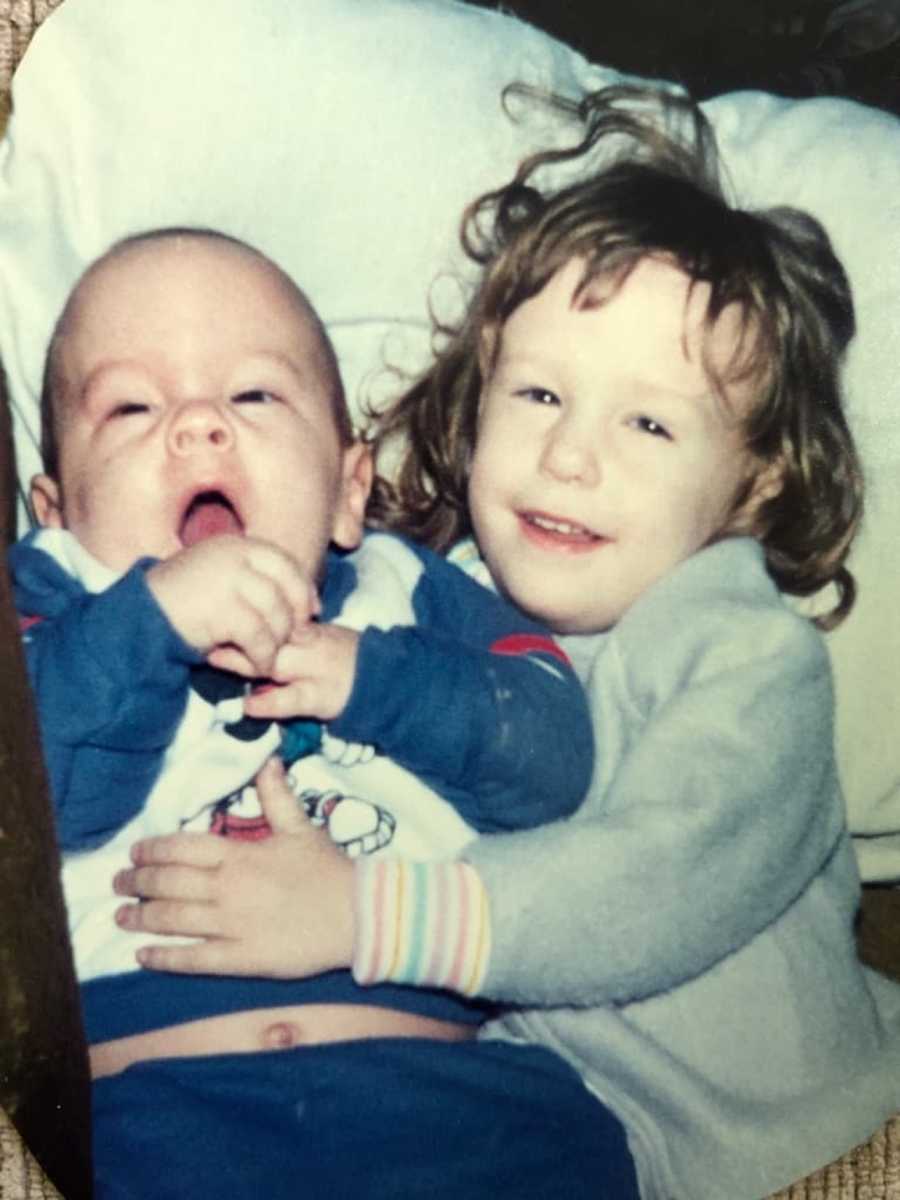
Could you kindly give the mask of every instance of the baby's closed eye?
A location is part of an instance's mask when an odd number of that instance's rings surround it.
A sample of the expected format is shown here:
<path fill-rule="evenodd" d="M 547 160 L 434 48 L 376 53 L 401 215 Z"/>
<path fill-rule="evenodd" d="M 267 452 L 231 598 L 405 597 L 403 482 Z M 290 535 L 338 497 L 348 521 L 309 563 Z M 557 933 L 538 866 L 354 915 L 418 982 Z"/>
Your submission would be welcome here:
<path fill-rule="evenodd" d="M 113 419 L 149 413 L 149 405 L 145 403 L 137 401 L 121 401 L 113 406 L 108 414 L 110 419 Z"/>
<path fill-rule="evenodd" d="M 259 388 L 245 390 L 237 393 L 231 398 L 232 404 L 269 404 L 277 402 L 279 398 L 275 393 Z"/>

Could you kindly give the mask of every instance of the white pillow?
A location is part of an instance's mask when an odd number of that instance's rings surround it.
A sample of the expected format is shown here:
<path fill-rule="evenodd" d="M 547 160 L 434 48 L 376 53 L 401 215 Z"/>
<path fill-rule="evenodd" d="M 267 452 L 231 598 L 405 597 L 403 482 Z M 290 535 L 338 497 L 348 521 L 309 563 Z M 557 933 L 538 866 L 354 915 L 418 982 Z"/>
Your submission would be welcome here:
<path fill-rule="evenodd" d="M 36 397 L 47 338 L 67 292 L 85 263 L 127 232 L 168 224 L 202 224 L 224 229 L 259 246 L 292 273 L 322 313 L 334 338 L 352 400 L 395 383 L 379 373 L 386 360 L 410 370 L 426 360 L 430 343 L 429 292 L 442 304 L 459 301 L 459 289 L 437 276 L 472 275 L 458 249 L 459 216 L 468 199 L 505 179 L 524 152 L 567 135 L 564 126 L 530 107 L 516 124 L 501 110 L 500 91 L 512 79 L 574 93 L 618 78 L 513 17 L 441 0 L 115 0 L 67 0 L 38 32 L 14 83 L 14 115 L 0 153 L 0 353 L 9 375 L 21 479 L 38 470 Z M 860 327 L 849 370 L 850 412 L 869 480 L 869 516 L 852 563 L 860 583 L 859 607 L 841 630 L 829 637 L 837 679 L 839 754 L 863 871 L 868 878 L 900 879 L 900 752 L 894 693 L 900 683 L 900 613 L 894 599 L 900 568 L 900 121 L 842 100 L 791 102 L 747 92 L 708 103 L 740 203 L 806 206 L 826 224 L 854 284 Z"/>

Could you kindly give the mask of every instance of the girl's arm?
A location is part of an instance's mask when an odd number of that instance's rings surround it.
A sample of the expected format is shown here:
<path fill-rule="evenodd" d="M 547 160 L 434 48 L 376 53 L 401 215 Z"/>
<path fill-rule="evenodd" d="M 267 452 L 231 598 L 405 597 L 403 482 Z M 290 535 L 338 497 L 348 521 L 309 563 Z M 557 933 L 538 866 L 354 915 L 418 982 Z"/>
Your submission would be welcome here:
<path fill-rule="evenodd" d="M 591 687 L 601 746 L 600 768 L 591 795 L 573 819 L 526 832 L 485 836 L 465 849 L 466 864 L 397 864 L 378 859 L 355 864 L 353 875 L 326 853 L 298 862 L 292 887 L 282 893 L 281 913 L 304 913 L 304 896 L 325 897 L 343 912 L 356 891 L 355 946 L 329 928 L 304 924 L 293 944 L 291 970 L 298 975 L 351 960 L 362 983 L 384 978 L 422 984 L 451 981 L 446 964 L 466 960 L 456 988 L 504 1001 L 543 1005 L 620 1003 L 671 988 L 720 961 L 770 924 L 808 886 L 844 834 L 843 813 L 832 750 L 832 698 L 827 658 L 821 638 L 808 623 L 788 612 L 766 584 L 747 598 L 739 588 L 688 588 L 620 623 L 615 649 L 598 660 Z M 177 863 L 192 851 L 183 838 L 141 844 L 137 862 L 170 864 L 170 871 L 132 872 L 117 887 L 122 894 L 176 897 Z M 190 904 L 132 906 L 125 921 L 133 928 L 192 933 Z M 147 965 L 202 971 L 206 955 L 222 954 L 214 944 L 157 949 Z M 203 880 L 203 904 L 226 911 L 231 903 L 225 876 Z M 604 777 L 603 743 L 621 736 L 623 753 L 608 752 L 608 777 Z M 273 849 L 259 842 L 250 849 L 261 859 Z"/>
<path fill-rule="evenodd" d="M 787 608 L 752 561 L 748 544 L 722 544 L 694 558 L 665 584 L 648 593 L 618 625 L 609 652 L 598 656 L 589 687 L 598 733 L 599 768 L 589 799 L 571 821 L 528 832 L 479 839 L 464 851 L 489 894 L 493 947 L 483 990 L 488 998 L 545 1005 L 622 1003 L 662 992 L 710 968 L 764 930 L 810 885 L 845 834 L 844 812 L 833 751 L 833 698 L 827 654 L 821 634 Z"/>
<path fill-rule="evenodd" d="M 443 962 L 439 944 L 466 958 L 478 975 L 476 941 L 490 935 L 491 949 L 483 980 L 473 989 L 494 1000 L 545 1005 L 622 1003 L 666 990 L 709 968 L 747 942 L 779 916 L 813 880 L 844 834 L 843 808 L 833 751 L 833 702 L 829 666 L 822 638 L 807 622 L 787 609 L 761 571 L 750 543 L 729 543 L 698 556 L 639 602 L 600 649 L 589 685 L 598 739 L 598 768 L 589 798 L 572 819 L 529 831 L 480 838 L 463 852 L 487 898 L 487 932 L 475 921 L 451 930 L 443 917 L 446 869 L 373 860 L 357 865 L 357 976 L 366 981 L 448 982 L 426 964 Z M 455 888 L 470 891 L 471 883 L 457 877 Z M 469 915 L 478 911 L 477 898 L 465 906 Z"/>

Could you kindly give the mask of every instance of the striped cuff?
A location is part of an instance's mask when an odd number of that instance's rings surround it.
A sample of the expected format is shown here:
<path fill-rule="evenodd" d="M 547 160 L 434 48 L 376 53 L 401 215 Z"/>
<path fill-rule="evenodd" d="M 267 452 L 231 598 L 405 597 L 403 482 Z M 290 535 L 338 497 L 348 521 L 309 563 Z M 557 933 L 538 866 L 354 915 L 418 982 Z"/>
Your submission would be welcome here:
<path fill-rule="evenodd" d="M 490 950 L 490 927 L 487 893 L 474 867 L 464 862 L 417 862 L 368 858 L 355 861 L 355 934 L 353 977 L 361 986 L 386 981 L 446 989 L 467 996 L 479 995 L 486 973 Z"/>

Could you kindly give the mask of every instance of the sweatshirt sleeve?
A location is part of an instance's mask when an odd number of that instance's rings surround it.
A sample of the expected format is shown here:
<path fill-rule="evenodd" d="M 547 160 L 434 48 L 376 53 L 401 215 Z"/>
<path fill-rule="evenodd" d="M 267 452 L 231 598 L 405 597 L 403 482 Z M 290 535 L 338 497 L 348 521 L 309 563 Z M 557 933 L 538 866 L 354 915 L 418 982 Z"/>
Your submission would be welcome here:
<path fill-rule="evenodd" d="M 363 987 L 387 981 L 422 987 L 443 988 L 468 997 L 481 996 L 491 949 L 491 925 L 486 891 L 475 869 L 466 862 L 416 862 L 364 856 L 354 861 L 354 941 L 352 966 L 355 981 Z"/>
<path fill-rule="evenodd" d="M 23 646 L 37 709 L 43 747 L 63 848 L 72 849 L 95 843 L 138 812 L 186 705 L 190 667 L 201 658 L 175 634 L 146 585 L 145 574 L 148 563 L 140 563 L 105 591 L 95 594 L 79 591 L 50 616 L 22 614 Z M 81 756 L 79 771 L 72 770 L 76 754 Z M 122 769 L 109 770 L 116 756 Z"/>
<path fill-rule="evenodd" d="M 843 811 L 832 746 L 832 694 L 827 655 L 819 633 L 774 598 L 766 604 L 687 592 L 626 626 L 590 682 L 595 718 L 600 726 L 598 770 L 587 802 L 571 821 L 502 836 L 484 836 L 465 849 L 464 858 L 476 869 L 489 897 L 493 948 L 481 994 L 490 999 L 532 1005 L 622 1004 L 668 990 L 712 967 L 766 928 L 810 883 L 842 837 Z M 602 758 L 615 736 L 620 741 L 620 754 Z"/>
<path fill-rule="evenodd" d="M 355 684 L 346 710 L 329 728 L 338 737 L 373 744 L 451 799 L 466 820 L 481 831 L 530 827 L 572 813 L 586 794 L 593 763 L 593 732 L 584 692 L 567 658 L 547 633 L 511 606 L 435 555 L 420 555 L 426 565 L 413 596 L 417 625 L 365 630 L 361 638 Z"/>

